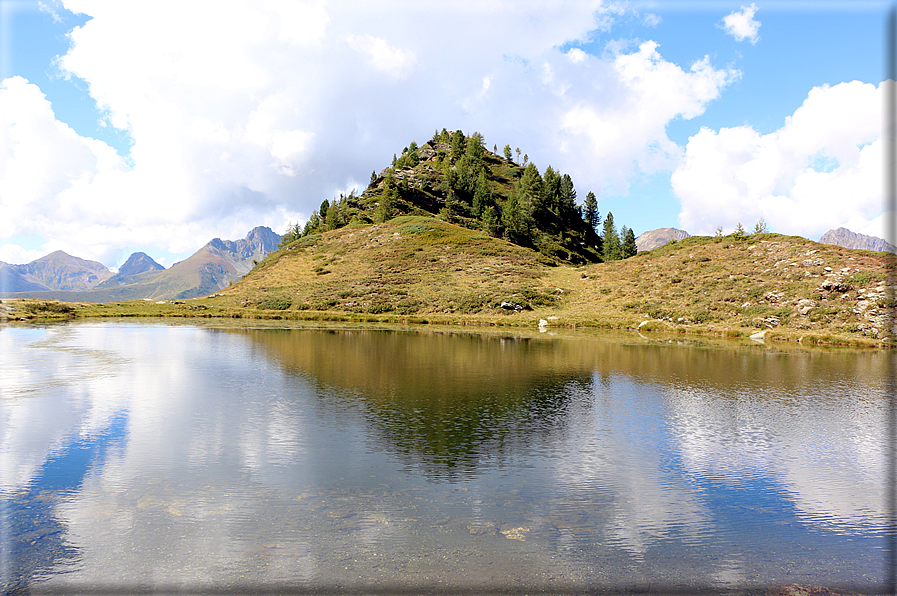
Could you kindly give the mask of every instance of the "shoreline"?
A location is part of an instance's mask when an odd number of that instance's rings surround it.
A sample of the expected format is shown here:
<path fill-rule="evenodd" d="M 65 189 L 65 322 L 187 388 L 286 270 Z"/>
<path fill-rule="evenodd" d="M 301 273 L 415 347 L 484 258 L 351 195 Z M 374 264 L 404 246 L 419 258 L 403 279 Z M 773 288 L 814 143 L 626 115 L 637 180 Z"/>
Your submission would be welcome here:
<path fill-rule="evenodd" d="M 75 303 L 30 299 L 0 299 L 0 329 L 7 325 L 22 325 L 73 321 L 151 319 L 170 322 L 179 321 L 261 322 L 277 324 L 300 324 L 317 323 L 341 327 L 357 325 L 383 325 L 387 328 L 410 327 L 423 329 L 441 327 L 465 328 L 473 332 L 496 330 L 543 332 L 592 331 L 602 333 L 618 333 L 650 340 L 683 339 L 725 340 L 756 340 L 784 345 L 874 349 L 894 349 L 897 345 L 891 338 L 879 339 L 849 336 L 831 328 L 810 332 L 799 330 L 767 328 L 762 330 L 724 323 L 698 324 L 671 323 L 656 319 L 612 318 L 572 316 L 556 309 L 540 309 L 508 314 L 421 313 L 413 315 L 358 313 L 342 311 L 292 310 L 279 311 L 248 308 L 237 308 L 214 304 L 214 296 L 180 301 L 131 301 L 116 303 Z"/>

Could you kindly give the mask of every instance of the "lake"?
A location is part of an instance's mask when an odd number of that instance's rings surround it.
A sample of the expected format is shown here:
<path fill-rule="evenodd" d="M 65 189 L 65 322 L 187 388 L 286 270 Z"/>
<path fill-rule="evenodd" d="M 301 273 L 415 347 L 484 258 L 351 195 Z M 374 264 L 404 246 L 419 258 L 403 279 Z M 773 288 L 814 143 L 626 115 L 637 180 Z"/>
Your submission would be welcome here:
<path fill-rule="evenodd" d="M 0 577 L 6 593 L 149 590 L 163 592 L 277 590 L 376 593 L 527 591 L 690 592 L 763 593 L 770 584 L 813 584 L 872 593 L 887 591 L 894 534 L 888 530 L 890 461 L 889 393 L 896 356 L 882 351 L 804 349 L 756 343 L 722 344 L 645 339 L 635 334 L 607 337 L 584 333 L 467 332 L 456 329 L 411 330 L 292 328 L 106 321 L 0 327 Z"/>

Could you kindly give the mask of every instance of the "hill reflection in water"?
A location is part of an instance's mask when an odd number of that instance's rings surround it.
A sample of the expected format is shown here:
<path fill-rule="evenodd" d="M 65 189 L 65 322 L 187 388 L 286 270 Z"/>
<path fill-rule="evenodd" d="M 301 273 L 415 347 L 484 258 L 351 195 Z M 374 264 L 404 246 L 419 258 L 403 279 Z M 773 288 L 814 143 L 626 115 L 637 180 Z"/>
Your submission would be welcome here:
<path fill-rule="evenodd" d="M 481 462 L 488 461 L 491 468 L 517 453 L 529 453 L 547 448 L 566 430 L 568 401 L 589 392 L 592 383 L 591 370 L 580 360 L 570 358 L 551 341 L 508 336 L 496 337 L 454 333 L 399 333 L 379 331 L 345 330 L 312 333 L 292 330 L 277 332 L 265 330 L 244 332 L 287 370 L 307 378 L 323 394 L 333 396 L 335 391 L 343 407 L 353 407 L 362 401 L 366 419 L 378 443 L 385 449 L 399 453 L 409 470 L 416 470 L 435 480 L 453 480 L 477 475 Z M 340 407 L 329 415 L 340 416 Z"/>

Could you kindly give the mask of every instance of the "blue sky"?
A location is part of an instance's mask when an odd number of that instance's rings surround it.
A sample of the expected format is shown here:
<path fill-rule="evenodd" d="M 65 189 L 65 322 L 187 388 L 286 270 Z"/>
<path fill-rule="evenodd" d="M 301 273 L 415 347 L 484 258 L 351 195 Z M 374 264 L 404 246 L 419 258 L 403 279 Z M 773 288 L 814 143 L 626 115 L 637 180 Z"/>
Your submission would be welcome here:
<path fill-rule="evenodd" d="M 551 2 L 464 2 L 435 7 L 403 1 L 374 6 L 317 1 L 252 4 L 222 12 L 218 3 L 195 2 L 165 11 L 157 3 L 125 2 L 0 0 L 0 207 L 7 216 L 0 225 L 0 262 L 26 262 L 58 249 L 117 268 L 133 251 L 143 250 L 168 267 L 215 237 L 237 240 L 258 224 L 282 233 L 289 222 L 302 221 L 324 199 L 364 184 L 410 141 L 424 142 L 439 128 L 482 132 L 488 145 L 520 147 L 543 171 L 548 164 L 571 175 L 582 198 L 590 189 L 599 196 L 599 210 L 639 232 L 671 226 L 699 235 L 765 219 L 772 230 L 814 238 L 837 226 L 883 237 L 881 130 L 884 24 L 891 2 L 581 2 L 561 7 Z"/>

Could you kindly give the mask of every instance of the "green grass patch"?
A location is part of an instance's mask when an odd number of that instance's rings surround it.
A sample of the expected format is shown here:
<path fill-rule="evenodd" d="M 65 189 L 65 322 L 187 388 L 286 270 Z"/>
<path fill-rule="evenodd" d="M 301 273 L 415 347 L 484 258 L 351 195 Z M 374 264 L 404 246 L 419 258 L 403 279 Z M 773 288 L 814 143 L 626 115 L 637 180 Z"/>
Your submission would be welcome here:
<path fill-rule="evenodd" d="M 284 310 L 289 309 L 292 304 L 291 298 L 271 298 L 258 304 L 257 308 L 265 310 Z"/>
<path fill-rule="evenodd" d="M 859 271 L 845 277 L 845 282 L 851 285 L 861 287 L 873 285 L 880 281 L 885 281 L 886 277 L 883 273 L 872 272 L 868 271 Z"/>

